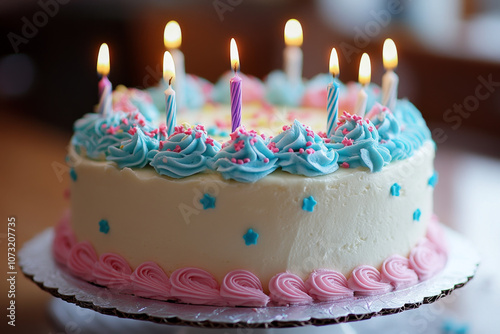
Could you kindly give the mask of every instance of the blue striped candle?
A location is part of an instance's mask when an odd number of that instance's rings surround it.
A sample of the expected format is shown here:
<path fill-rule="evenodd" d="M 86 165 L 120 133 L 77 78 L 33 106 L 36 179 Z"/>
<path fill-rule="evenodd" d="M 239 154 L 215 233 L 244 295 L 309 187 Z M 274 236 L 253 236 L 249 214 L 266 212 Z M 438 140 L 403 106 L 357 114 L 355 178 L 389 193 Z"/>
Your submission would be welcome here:
<path fill-rule="evenodd" d="M 333 82 L 327 86 L 327 110 L 328 114 L 327 123 L 327 137 L 330 137 L 334 135 L 336 124 L 338 116 L 339 94 L 340 86 L 337 80 L 334 78 Z"/>
<path fill-rule="evenodd" d="M 173 90 L 171 85 L 169 84 L 168 88 L 165 90 L 166 108 L 166 124 L 167 132 L 168 136 L 169 136 L 174 133 L 174 131 L 176 124 L 176 102 L 175 91 Z"/>

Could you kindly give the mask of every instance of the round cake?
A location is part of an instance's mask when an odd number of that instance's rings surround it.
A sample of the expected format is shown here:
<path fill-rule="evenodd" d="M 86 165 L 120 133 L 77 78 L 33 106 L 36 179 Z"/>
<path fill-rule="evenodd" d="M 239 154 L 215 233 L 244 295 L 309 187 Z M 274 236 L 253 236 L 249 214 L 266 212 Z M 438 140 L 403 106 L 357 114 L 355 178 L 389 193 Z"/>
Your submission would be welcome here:
<path fill-rule="evenodd" d="M 279 87 L 281 73 L 273 72 L 264 83 L 253 77 L 243 77 L 245 93 L 241 126 L 232 131 L 226 77 L 214 85 L 193 76 L 187 76 L 185 97 L 197 91 L 197 102 L 179 109 L 175 130 L 169 135 L 165 125 L 164 104 L 158 96 L 166 88 L 162 86 L 144 91 L 119 87 L 114 91 L 112 112 L 91 113 L 76 122 L 67 160 L 71 168 L 71 209 L 57 227 L 53 247 L 55 259 L 77 277 L 109 288 L 149 298 L 204 305 L 261 306 L 304 304 L 362 295 L 374 295 L 411 286 L 436 274 L 445 265 L 446 255 L 442 232 L 433 213 L 433 190 L 438 178 L 433 166 L 435 145 L 420 112 L 408 100 L 397 100 L 393 111 L 381 105 L 380 87 L 372 84 L 367 88 L 368 100 L 365 116 L 353 114 L 358 84 L 342 85 L 339 115 L 332 134 L 326 135 L 326 81 L 332 77 L 320 75 L 305 83 L 291 99 Z"/>

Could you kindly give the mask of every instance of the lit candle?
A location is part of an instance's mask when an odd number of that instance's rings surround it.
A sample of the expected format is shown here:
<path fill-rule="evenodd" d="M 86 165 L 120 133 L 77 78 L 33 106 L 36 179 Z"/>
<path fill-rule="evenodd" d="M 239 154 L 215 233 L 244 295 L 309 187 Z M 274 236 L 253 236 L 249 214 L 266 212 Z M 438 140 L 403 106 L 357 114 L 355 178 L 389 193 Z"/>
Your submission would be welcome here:
<path fill-rule="evenodd" d="M 327 123 L 327 136 L 329 137 L 333 135 L 335 131 L 335 125 L 337 118 L 338 113 L 339 91 L 339 83 L 337 80 L 339 73 L 339 63 L 337 53 L 335 48 L 332 48 L 329 64 L 329 72 L 333 75 L 333 80 L 327 87 L 327 110 L 328 114 Z"/>
<path fill-rule="evenodd" d="M 300 48 L 303 42 L 303 36 L 302 29 L 301 25 L 299 21 L 295 19 L 289 19 L 286 24 L 284 31 L 284 35 L 286 47 L 284 51 L 284 71 L 288 78 L 289 82 L 293 83 L 297 83 L 302 81 L 302 72 L 303 54 L 301 48 Z"/>
<path fill-rule="evenodd" d="M 242 81 L 237 72 L 238 72 L 240 64 L 239 60 L 239 56 L 237 46 L 233 37 L 230 43 L 230 55 L 231 67 L 233 71 L 234 75 L 230 80 L 231 111 L 232 125 L 232 130 L 233 132 L 240 126 L 241 122 L 242 90 Z"/>
<path fill-rule="evenodd" d="M 174 131 L 176 123 L 176 94 L 172 87 L 172 83 L 175 77 L 175 69 L 174 62 L 172 56 L 167 50 L 164 54 L 163 63 L 163 78 L 168 85 L 168 88 L 164 91 L 166 104 L 166 122 L 167 134 L 170 136 Z"/>
<path fill-rule="evenodd" d="M 396 46 L 392 39 L 386 39 L 383 46 L 383 61 L 384 67 L 386 71 L 382 78 L 382 94 L 383 92 L 382 104 L 386 106 L 391 110 L 394 110 L 396 104 L 397 98 L 397 94 L 399 79 L 394 70 L 397 66 L 398 62 L 398 58 Z"/>
<path fill-rule="evenodd" d="M 181 45 L 182 41 L 182 37 L 181 30 L 179 24 L 175 21 L 169 21 L 165 27 L 164 32 L 164 44 L 166 48 L 171 54 L 174 61 L 176 77 L 175 78 L 175 84 L 174 84 L 177 95 L 177 99 L 181 107 L 185 105 L 184 101 L 185 97 L 185 84 L 186 80 L 184 54 L 178 49 Z"/>
<path fill-rule="evenodd" d="M 99 99 L 98 112 L 102 115 L 109 115 L 112 111 L 112 85 L 107 76 L 108 76 L 110 69 L 110 64 L 109 49 L 107 44 L 103 43 L 100 47 L 98 55 L 97 66 L 97 71 L 102 77 L 98 84 L 99 94 Z"/>
<path fill-rule="evenodd" d="M 367 103 L 367 94 L 365 89 L 370 82 L 371 76 L 371 68 L 370 59 L 367 53 L 363 53 L 360 63 L 359 74 L 359 81 L 362 86 L 358 94 L 357 102 L 355 107 L 354 114 L 364 117 L 366 111 Z"/>

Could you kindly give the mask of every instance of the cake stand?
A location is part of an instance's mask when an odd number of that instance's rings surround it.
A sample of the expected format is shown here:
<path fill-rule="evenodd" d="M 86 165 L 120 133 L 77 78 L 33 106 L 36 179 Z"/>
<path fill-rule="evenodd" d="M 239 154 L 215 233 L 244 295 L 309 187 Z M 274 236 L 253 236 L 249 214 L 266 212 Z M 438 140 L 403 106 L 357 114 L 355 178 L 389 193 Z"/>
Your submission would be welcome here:
<path fill-rule="evenodd" d="M 19 253 L 19 264 L 24 274 L 42 289 L 63 300 L 113 317 L 104 317 L 94 312 L 73 308 L 80 311 L 63 310 L 63 304 L 52 302 L 51 308 L 56 318 L 72 318 L 74 323 L 82 317 L 74 315 L 80 313 L 94 314 L 94 318 L 114 322 L 113 329 L 119 326 L 116 317 L 147 321 L 159 324 L 177 325 L 166 331 L 173 333 L 191 333 L 191 329 L 199 333 L 201 328 L 224 328 L 226 333 L 241 333 L 242 328 L 272 328 L 297 327 L 309 325 L 319 326 L 337 324 L 342 326 L 333 326 L 338 333 L 354 333 L 347 323 L 379 316 L 393 314 L 417 308 L 422 305 L 432 303 L 465 285 L 475 274 L 479 261 L 479 255 L 473 246 L 462 236 L 450 229 L 444 227 L 449 250 L 447 265 L 439 274 L 428 280 L 409 288 L 375 296 L 346 298 L 335 302 L 325 302 L 298 306 L 257 308 L 202 306 L 152 300 L 119 293 L 89 283 L 74 277 L 53 260 L 51 248 L 54 233 L 52 228 L 41 233 L 25 244 Z M 145 324 L 135 321 L 131 321 L 137 326 L 159 326 L 154 324 Z M 145 331 L 155 332 L 152 327 Z M 333 329 L 328 326 L 331 334 Z M 251 332 L 258 334 L 259 330 Z M 163 333 L 167 328 L 163 327 Z"/>

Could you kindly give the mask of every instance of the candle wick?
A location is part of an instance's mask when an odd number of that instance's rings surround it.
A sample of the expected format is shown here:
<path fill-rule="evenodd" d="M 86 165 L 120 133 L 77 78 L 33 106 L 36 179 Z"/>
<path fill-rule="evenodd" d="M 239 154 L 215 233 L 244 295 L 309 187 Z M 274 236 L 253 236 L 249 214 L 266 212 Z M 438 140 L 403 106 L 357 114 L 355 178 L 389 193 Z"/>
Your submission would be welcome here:
<path fill-rule="evenodd" d="M 237 62 L 235 62 L 234 65 L 234 69 L 235 75 L 237 72 L 237 67 L 238 69 Z"/>
<path fill-rule="evenodd" d="M 173 77 L 170 77 L 169 82 L 169 87 L 172 83 L 172 81 Z"/>

